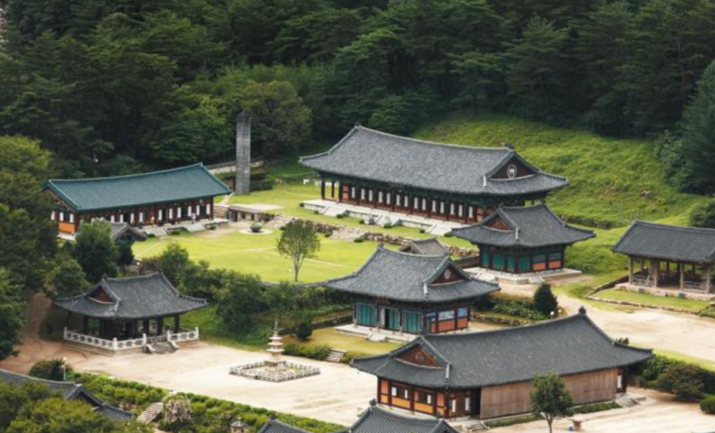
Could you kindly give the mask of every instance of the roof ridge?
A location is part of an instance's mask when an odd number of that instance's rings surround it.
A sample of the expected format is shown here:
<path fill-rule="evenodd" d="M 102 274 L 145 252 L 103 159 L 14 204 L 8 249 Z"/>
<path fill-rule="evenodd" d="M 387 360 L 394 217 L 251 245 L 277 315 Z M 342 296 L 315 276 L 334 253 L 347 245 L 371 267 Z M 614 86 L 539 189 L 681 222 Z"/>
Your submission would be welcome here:
<path fill-rule="evenodd" d="M 349 137 L 351 137 L 358 130 L 359 126 L 354 126 L 348 133 L 333 146 L 328 150 L 324 152 L 312 155 L 305 156 L 303 157 L 299 157 L 299 162 L 300 162 L 324 156 L 328 156 L 332 153 L 347 141 Z"/>
<path fill-rule="evenodd" d="M 650 221 L 635 219 L 631 225 L 646 225 L 659 228 L 664 228 L 682 231 L 697 231 L 710 233 L 715 235 L 715 229 L 711 228 L 698 227 L 684 226 L 667 224 Z"/>
<path fill-rule="evenodd" d="M 402 136 L 373 129 L 362 126 L 356 126 L 355 129 L 360 129 L 371 133 L 404 140 L 413 144 L 426 144 L 470 150 L 483 150 L 504 152 L 511 153 L 516 153 L 515 150 L 503 147 L 495 146 L 480 146 L 468 145 L 453 143 L 438 142 Z"/>
<path fill-rule="evenodd" d="M 100 181 L 107 181 L 130 178 L 142 177 L 150 175 L 161 174 L 185 170 L 196 167 L 201 167 L 205 168 L 201 162 L 194 164 L 162 170 L 158 170 L 147 172 L 122 175 L 110 176 L 87 178 L 61 179 L 51 179 L 47 182 L 51 183 L 56 182 L 73 182 Z"/>
<path fill-rule="evenodd" d="M 41 378 L 32 376 L 25 374 L 19 373 L 12 371 L 6 369 L 0 368 L 0 373 L 4 373 L 23 378 L 35 381 L 53 384 L 60 385 L 68 387 L 82 387 L 83 385 L 75 382 L 59 381 Z"/>
<path fill-rule="evenodd" d="M 429 334 L 424 338 L 434 339 L 438 340 L 443 339 L 467 337 L 471 337 L 477 335 L 482 335 L 502 333 L 508 333 L 518 331 L 523 329 L 545 327 L 570 321 L 574 321 L 586 315 L 574 314 L 565 317 L 553 319 L 549 319 L 534 323 L 515 327 L 504 328 L 481 331 L 473 331 L 449 334 Z"/>

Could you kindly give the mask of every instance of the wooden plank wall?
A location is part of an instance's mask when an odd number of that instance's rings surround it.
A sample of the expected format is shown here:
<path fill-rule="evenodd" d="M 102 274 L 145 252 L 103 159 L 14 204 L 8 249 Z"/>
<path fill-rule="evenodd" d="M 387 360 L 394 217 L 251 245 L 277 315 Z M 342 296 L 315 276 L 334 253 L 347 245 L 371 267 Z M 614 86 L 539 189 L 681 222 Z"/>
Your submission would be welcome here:
<path fill-rule="evenodd" d="M 530 412 L 530 401 L 529 396 L 532 388 L 530 382 L 522 382 L 502 386 L 486 387 L 482 389 L 480 419 L 487 419 L 516 414 L 526 413 Z M 567 389 L 573 396 L 576 404 L 584 404 L 612 400 L 616 397 L 618 369 L 612 369 L 563 377 Z"/>

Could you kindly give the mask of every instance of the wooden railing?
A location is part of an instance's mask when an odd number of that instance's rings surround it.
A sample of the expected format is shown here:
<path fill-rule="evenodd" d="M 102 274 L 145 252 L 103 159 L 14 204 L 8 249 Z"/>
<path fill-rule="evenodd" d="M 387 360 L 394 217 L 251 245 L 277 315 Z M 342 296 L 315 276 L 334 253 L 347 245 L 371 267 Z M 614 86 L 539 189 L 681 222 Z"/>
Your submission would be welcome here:
<path fill-rule="evenodd" d="M 114 351 L 119 351 L 140 348 L 151 343 L 171 341 L 176 343 L 199 340 L 199 327 L 192 329 L 185 329 L 175 334 L 169 330 L 163 335 L 149 337 L 144 333 L 141 338 L 122 340 L 115 338 L 110 340 L 69 330 L 65 327 L 63 335 L 64 340 L 93 347 Z"/>

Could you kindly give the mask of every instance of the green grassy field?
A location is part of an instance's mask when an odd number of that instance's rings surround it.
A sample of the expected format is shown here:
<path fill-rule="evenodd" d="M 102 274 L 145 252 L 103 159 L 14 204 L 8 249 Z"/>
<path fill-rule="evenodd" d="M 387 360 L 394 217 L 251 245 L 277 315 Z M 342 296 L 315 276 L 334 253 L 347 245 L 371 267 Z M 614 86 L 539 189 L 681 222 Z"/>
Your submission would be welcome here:
<path fill-rule="evenodd" d="M 359 337 L 340 334 L 336 332 L 333 328 L 324 328 L 320 329 L 315 329 L 309 341 L 299 344 L 318 345 L 326 345 L 332 348 L 352 352 L 364 356 L 379 355 L 398 348 L 399 344 L 384 342 L 372 342 Z M 299 343 L 299 340 L 292 336 L 287 336 L 285 342 Z"/>
<path fill-rule="evenodd" d="M 614 289 L 609 289 L 597 293 L 593 296 L 600 299 L 623 301 L 649 305 L 676 308 L 694 312 L 698 312 L 706 308 L 710 302 L 688 299 L 682 299 L 675 297 L 666 297 Z"/>
<path fill-rule="evenodd" d="M 160 238 L 152 238 L 144 242 L 134 243 L 134 251 L 137 258 L 149 257 L 159 255 L 170 243 L 174 242 L 186 248 L 193 260 L 206 260 L 212 267 L 229 269 L 259 275 L 264 281 L 293 281 L 293 268 L 289 259 L 279 255 L 275 249 L 279 231 L 263 235 L 251 235 L 232 230 L 209 231 L 198 234 L 185 234 Z M 348 275 L 364 263 L 378 245 L 373 242 L 358 243 L 332 240 L 321 235 L 321 248 L 316 258 L 306 260 L 300 272 L 299 278 L 300 282 L 313 282 Z"/>

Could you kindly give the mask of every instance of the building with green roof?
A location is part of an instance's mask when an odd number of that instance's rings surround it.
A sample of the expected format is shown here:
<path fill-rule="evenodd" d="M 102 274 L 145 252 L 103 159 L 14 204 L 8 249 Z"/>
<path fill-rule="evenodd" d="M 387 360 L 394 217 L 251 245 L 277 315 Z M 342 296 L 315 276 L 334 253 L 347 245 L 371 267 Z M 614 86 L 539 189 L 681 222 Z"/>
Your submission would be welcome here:
<path fill-rule="evenodd" d="M 55 205 L 51 218 L 58 222 L 60 232 L 73 233 L 77 231 L 81 222 L 102 219 L 112 222 L 124 222 L 133 226 L 175 223 L 179 221 L 211 218 L 213 214 L 213 205 L 214 197 L 229 194 L 231 190 L 200 164 L 147 173 L 99 178 L 77 179 L 51 179 L 45 185 L 43 189 L 52 195 Z"/>

